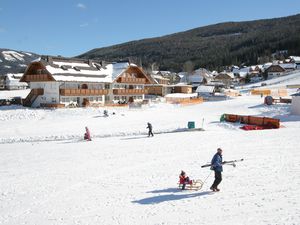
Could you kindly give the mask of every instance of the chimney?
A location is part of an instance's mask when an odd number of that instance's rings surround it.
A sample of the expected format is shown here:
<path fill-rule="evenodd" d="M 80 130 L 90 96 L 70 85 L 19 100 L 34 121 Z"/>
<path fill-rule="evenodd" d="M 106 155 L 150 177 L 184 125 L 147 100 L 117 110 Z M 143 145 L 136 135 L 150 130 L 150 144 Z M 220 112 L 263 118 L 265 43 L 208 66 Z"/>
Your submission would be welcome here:
<path fill-rule="evenodd" d="M 47 61 L 49 64 L 53 64 L 53 60 L 51 56 L 47 56 Z"/>

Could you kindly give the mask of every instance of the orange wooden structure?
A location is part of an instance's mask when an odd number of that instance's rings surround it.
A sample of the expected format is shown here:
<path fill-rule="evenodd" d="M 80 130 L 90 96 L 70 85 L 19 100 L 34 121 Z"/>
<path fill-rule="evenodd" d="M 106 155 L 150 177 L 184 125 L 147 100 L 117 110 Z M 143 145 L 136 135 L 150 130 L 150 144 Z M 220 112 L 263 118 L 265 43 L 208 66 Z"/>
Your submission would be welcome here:
<path fill-rule="evenodd" d="M 195 98 L 166 98 L 167 103 L 176 104 L 188 105 L 191 104 L 198 104 L 203 103 L 203 99 L 202 97 L 199 97 Z"/>
<path fill-rule="evenodd" d="M 269 89 L 255 89 L 251 90 L 251 95 L 271 95 L 271 90 Z"/>
<path fill-rule="evenodd" d="M 239 122 L 245 124 L 261 126 L 267 129 L 275 128 L 279 128 L 280 126 L 280 121 L 281 120 L 267 117 L 245 116 L 232 114 L 231 114 L 225 114 L 225 121 L 232 122 Z"/>

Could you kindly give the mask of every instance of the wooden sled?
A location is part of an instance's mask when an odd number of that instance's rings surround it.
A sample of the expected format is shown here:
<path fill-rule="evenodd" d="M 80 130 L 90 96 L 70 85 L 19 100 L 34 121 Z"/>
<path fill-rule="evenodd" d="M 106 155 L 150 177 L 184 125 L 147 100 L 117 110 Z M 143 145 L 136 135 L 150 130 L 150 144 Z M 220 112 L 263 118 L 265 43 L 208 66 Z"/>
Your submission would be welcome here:
<path fill-rule="evenodd" d="M 178 188 L 183 190 L 200 190 L 202 187 L 204 183 L 199 179 L 195 180 L 191 180 L 188 184 L 186 181 L 185 186 L 185 187 L 186 188 L 182 189 L 183 188 L 183 184 L 185 183 L 178 182 Z"/>

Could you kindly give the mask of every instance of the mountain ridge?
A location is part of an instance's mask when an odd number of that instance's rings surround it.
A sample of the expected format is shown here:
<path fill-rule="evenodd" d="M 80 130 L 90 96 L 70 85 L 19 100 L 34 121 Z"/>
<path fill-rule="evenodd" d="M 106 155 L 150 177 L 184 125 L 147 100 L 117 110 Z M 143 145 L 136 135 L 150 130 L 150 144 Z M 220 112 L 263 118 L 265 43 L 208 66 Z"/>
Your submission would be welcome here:
<path fill-rule="evenodd" d="M 280 50 L 288 50 L 288 54 L 293 55 L 300 55 L 300 14 L 286 17 L 239 22 L 226 22 L 195 28 L 189 30 L 166 35 L 159 37 L 141 39 L 101 48 L 95 48 L 76 57 L 83 58 L 99 59 L 110 61 L 115 61 L 127 58 L 132 60 L 136 63 L 141 64 L 145 67 L 149 67 L 155 63 L 162 70 L 166 70 L 181 71 L 187 61 L 192 61 L 195 67 L 203 67 L 211 69 L 222 69 L 222 67 L 232 64 L 238 65 L 245 64 L 257 64 L 264 56 L 266 62 L 273 52 Z"/>

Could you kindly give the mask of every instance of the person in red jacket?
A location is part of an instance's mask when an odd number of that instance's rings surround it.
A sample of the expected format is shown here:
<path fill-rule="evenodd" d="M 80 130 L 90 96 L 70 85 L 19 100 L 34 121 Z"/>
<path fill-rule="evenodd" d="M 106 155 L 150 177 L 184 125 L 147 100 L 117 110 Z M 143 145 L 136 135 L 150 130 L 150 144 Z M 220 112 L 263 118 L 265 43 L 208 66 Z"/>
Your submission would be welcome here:
<path fill-rule="evenodd" d="M 181 171 L 179 178 L 179 180 L 180 178 L 179 183 L 182 184 L 182 190 L 184 190 L 187 183 L 188 184 L 192 184 L 192 180 L 190 180 L 190 179 L 186 174 L 184 171 Z"/>

